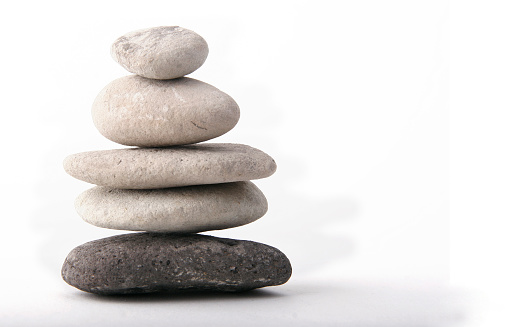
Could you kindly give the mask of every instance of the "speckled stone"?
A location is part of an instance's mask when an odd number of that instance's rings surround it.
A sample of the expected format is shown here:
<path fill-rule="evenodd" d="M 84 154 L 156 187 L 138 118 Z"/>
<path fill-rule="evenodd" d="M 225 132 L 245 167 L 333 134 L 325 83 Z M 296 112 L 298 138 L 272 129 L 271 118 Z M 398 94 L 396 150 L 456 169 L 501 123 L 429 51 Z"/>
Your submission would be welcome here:
<path fill-rule="evenodd" d="M 240 115 L 240 110 L 237 104 L 229 95 L 206 83 L 186 77 L 164 81 L 147 79 L 136 75 L 130 75 L 115 80 L 106 86 L 95 99 L 92 108 L 92 116 L 94 124 L 101 134 L 110 140 L 124 145 L 148 147 L 159 147 L 190 144 L 206 141 L 224 134 L 232 129 L 238 122 Z"/>
<path fill-rule="evenodd" d="M 111 54 L 114 59 L 127 70 L 131 72 L 147 78 L 156 79 L 172 79 L 181 77 L 194 71 L 200 67 L 206 60 L 209 50 L 206 41 L 199 35 L 193 31 L 176 26 L 162 26 L 160 27 L 148 28 L 128 33 L 118 38 L 111 46 Z"/>
<path fill-rule="evenodd" d="M 87 222 L 99 227 L 122 230 L 158 232 L 177 232 L 182 233 L 207 231 L 231 228 L 251 223 L 264 215 L 268 208 L 267 201 L 263 193 L 251 182 L 241 182 L 205 185 L 149 190 L 131 190 L 115 189 L 97 186 L 80 194 L 75 201 L 75 207 L 79 215 Z"/>
<path fill-rule="evenodd" d="M 164 188 L 195 185 L 223 183 L 264 178 L 273 174 L 276 169 L 276 163 L 270 156 L 259 150 L 246 145 L 236 144 L 210 143 L 158 149 L 136 148 L 84 152 L 68 156 L 64 161 L 64 168 L 68 174 L 76 178 L 89 183 L 116 188 L 131 189 L 143 189 Z"/>
<path fill-rule="evenodd" d="M 83 291 L 104 295 L 161 292 L 175 292 L 188 290 L 238 292 L 268 286 L 279 285 L 287 282 L 291 275 L 292 269 L 289 261 L 285 255 L 277 249 L 267 245 L 250 241 L 237 240 L 200 235 L 183 235 L 147 233 L 133 233 L 106 238 L 86 243 L 77 247 L 70 252 L 62 266 L 62 276 L 67 283 Z"/>

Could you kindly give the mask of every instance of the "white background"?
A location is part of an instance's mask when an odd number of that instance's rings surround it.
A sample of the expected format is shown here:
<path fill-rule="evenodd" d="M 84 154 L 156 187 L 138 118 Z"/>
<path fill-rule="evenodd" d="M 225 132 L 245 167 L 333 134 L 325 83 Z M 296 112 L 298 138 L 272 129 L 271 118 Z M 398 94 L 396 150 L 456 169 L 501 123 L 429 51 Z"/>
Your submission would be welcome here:
<path fill-rule="evenodd" d="M 526 183 L 525 128 L 526 46 L 524 40 L 526 6 L 520 1 L 455 1 L 450 8 L 447 1 L 382 1 L 88 1 L 31 1 L 6 4 L 0 12 L 1 64 L 2 209 L 0 325 L 164 325 L 240 325 L 469 326 L 524 325 L 522 296 L 526 290 L 524 260 L 524 230 Z M 91 122 L 90 106 L 97 93 L 109 82 L 128 73 L 109 56 L 109 47 L 115 38 L 137 28 L 175 24 L 194 30 L 207 40 L 211 53 L 203 66 L 191 75 L 230 94 L 241 107 L 241 120 L 231 132 L 213 141 L 250 144 L 272 155 L 279 165 L 275 176 L 255 182 L 265 192 L 271 208 L 265 217 L 247 226 L 208 234 L 273 244 L 289 256 L 294 268 L 293 278 L 286 285 L 237 296 L 161 296 L 130 298 L 102 298 L 85 294 L 65 284 L 59 275 L 63 259 L 77 245 L 121 232 L 97 228 L 83 222 L 73 210 L 73 199 L 90 185 L 69 177 L 62 169 L 62 158 L 76 152 L 123 147 L 101 137 Z"/>

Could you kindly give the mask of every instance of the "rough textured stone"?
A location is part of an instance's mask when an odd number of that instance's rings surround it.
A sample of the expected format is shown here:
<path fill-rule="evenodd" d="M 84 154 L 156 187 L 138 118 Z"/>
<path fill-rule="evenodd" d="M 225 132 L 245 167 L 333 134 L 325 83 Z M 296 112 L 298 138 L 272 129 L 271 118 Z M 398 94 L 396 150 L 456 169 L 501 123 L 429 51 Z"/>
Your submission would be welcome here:
<path fill-rule="evenodd" d="M 231 97 L 209 84 L 190 78 L 182 78 L 164 81 L 147 79 L 136 75 L 131 75 L 114 80 L 101 91 L 95 100 L 92 107 L 92 115 L 94 123 L 101 134 L 112 141 L 125 145 L 149 147 L 157 147 L 197 143 L 217 137 L 231 130 L 238 122 L 240 115 L 239 107 Z"/>
<path fill-rule="evenodd" d="M 147 78 L 156 79 L 172 79 L 180 77 L 193 72 L 201 66 L 206 60 L 208 53 L 208 46 L 205 40 L 195 32 L 176 26 L 163 26 L 140 30 L 128 33 L 117 39 L 111 46 L 111 54 L 114 59 L 127 70 L 131 72 Z"/>
<path fill-rule="evenodd" d="M 122 294 L 160 292 L 164 291 L 173 292 L 188 290 L 205 290 L 233 292 L 283 284 L 290 278 L 292 271 L 290 263 L 286 256 L 277 249 L 267 245 L 250 241 L 236 240 L 200 235 L 182 235 L 146 233 L 133 233 L 106 238 L 86 243 L 77 247 L 70 252 L 62 266 L 62 276 L 67 283 L 83 291 L 100 294 Z"/>
<path fill-rule="evenodd" d="M 263 178 L 272 175 L 276 169 L 276 163 L 271 157 L 259 150 L 246 145 L 213 143 L 202 144 L 156 149 L 136 148 L 85 152 L 68 156 L 64 161 L 64 167 L 67 173 L 76 178 L 97 185 L 127 189 L 146 189 L 175 187 L 193 185 L 223 183 Z"/>
<path fill-rule="evenodd" d="M 80 216 L 87 222 L 99 227 L 124 230 L 159 232 L 178 232 L 182 233 L 226 229 L 251 223 L 264 215 L 268 208 L 266 199 L 262 192 L 251 182 L 242 182 L 193 186 L 151 190 L 126 190 L 103 187 L 94 187 L 80 194 L 75 201 L 75 207 Z"/>

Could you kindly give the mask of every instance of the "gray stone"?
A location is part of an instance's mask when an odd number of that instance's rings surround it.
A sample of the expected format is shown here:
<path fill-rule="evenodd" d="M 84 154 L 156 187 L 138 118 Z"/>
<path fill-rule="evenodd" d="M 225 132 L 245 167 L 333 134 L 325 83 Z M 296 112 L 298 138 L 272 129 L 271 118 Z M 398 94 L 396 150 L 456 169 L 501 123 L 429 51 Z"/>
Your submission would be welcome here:
<path fill-rule="evenodd" d="M 123 230 L 158 232 L 177 232 L 181 233 L 198 232 L 231 228 L 251 223 L 264 215 L 268 209 L 267 200 L 261 191 L 251 182 L 241 182 L 148 190 L 132 190 L 114 189 L 100 186 L 89 189 L 78 196 L 75 202 L 75 207 L 79 215 L 87 222 L 99 227 Z"/>
<path fill-rule="evenodd" d="M 176 26 L 163 26 L 139 30 L 128 33 L 117 39 L 111 46 L 111 54 L 114 59 L 127 70 L 131 72 L 147 78 L 156 79 L 174 79 L 191 73 L 200 67 L 206 60 L 208 53 L 208 46 L 205 40 L 195 32 Z"/>
<path fill-rule="evenodd" d="M 110 140 L 124 145 L 150 147 L 158 147 L 196 143 L 208 140 L 222 135 L 232 129 L 238 122 L 240 115 L 239 107 L 230 96 L 210 85 L 200 81 L 186 77 L 173 80 L 152 80 L 135 75 L 131 75 L 114 80 L 101 91 L 93 103 L 92 110 L 93 122 L 101 134 Z"/>
<path fill-rule="evenodd" d="M 76 178 L 89 183 L 116 188 L 131 189 L 142 189 L 163 188 L 207 184 L 223 183 L 264 178 L 273 174 L 277 168 L 274 160 L 264 152 L 246 145 L 236 144 L 204 143 L 200 144 L 158 149 L 135 148 L 85 152 L 68 156 L 64 161 L 64 167 L 67 173 Z"/>
<path fill-rule="evenodd" d="M 77 247 L 70 252 L 62 266 L 62 276 L 67 283 L 83 291 L 104 295 L 161 292 L 202 291 L 220 291 L 231 292 L 244 291 L 267 286 L 279 285 L 287 282 L 291 275 L 292 269 L 289 261 L 285 255 L 277 249 L 267 245 L 250 241 L 237 240 L 200 235 L 183 235 L 147 233 L 133 233 L 106 238 L 86 243 Z"/>

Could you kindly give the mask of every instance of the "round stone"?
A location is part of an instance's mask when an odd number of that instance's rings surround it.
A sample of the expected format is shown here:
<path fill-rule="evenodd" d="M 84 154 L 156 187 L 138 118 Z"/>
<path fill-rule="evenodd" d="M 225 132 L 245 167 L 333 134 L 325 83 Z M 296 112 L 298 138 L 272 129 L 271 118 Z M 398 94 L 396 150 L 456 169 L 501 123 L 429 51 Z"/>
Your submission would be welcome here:
<path fill-rule="evenodd" d="M 285 255 L 276 248 L 256 242 L 230 239 L 201 235 L 183 235 L 148 233 L 133 233 L 106 238 L 86 243 L 77 247 L 70 252 L 62 266 L 62 277 L 70 285 L 87 292 L 106 295 L 160 292 L 205 291 L 222 291 L 229 292 L 244 291 L 267 286 L 279 285 L 288 281 L 292 272 L 291 264 Z"/>
<path fill-rule="evenodd" d="M 251 182 L 241 182 L 149 190 L 133 190 L 115 189 L 97 186 L 80 194 L 75 201 L 75 207 L 78 213 L 86 222 L 99 227 L 121 230 L 158 232 L 176 232 L 181 233 L 198 232 L 231 228 L 251 223 L 264 215 L 268 208 L 267 200 L 262 192 Z"/>
<path fill-rule="evenodd" d="M 64 161 L 64 167 L 67 173 L 76 178 L 97 185 L 126 189 L 143 189 L 164 188 L 195 185 L 224 183 L 264 178 L 273 174 L 276 169 L 276 163 L 270 156 L 259 150 L 246 145 L 217 143 L 202 143 L 202 144 L 163 148 L 134 148 L 86 152 L 70 155 Z"/>
<path fill-rule="evenodd" d="M 238 122 L 240 115 L 239 107 L 231 97 L 209 84 L 190 78 L 182 78 L 164 81 L 147 79 L 136 75 L 131 75 L 114 80 L 101 91 L 95 100 L 92 107 L 92 115 L 94 123 L 101 134 L 110 140 L 124 145 L 148 147 L 159 147 L 197 143 L 220 136 L 232 129 Z"/>
<path fill-rule="evenodd" d="M 200 67 L 205 61 L 209 52 L 207 43 L 202 37 L 193 31 L 176 26 L 162 26 L 134 31 L 120 37 L 111 45 L 111 55 L 118 63 L 130 72 L 151 79 L 174 79 L 191 73 Z"/>

